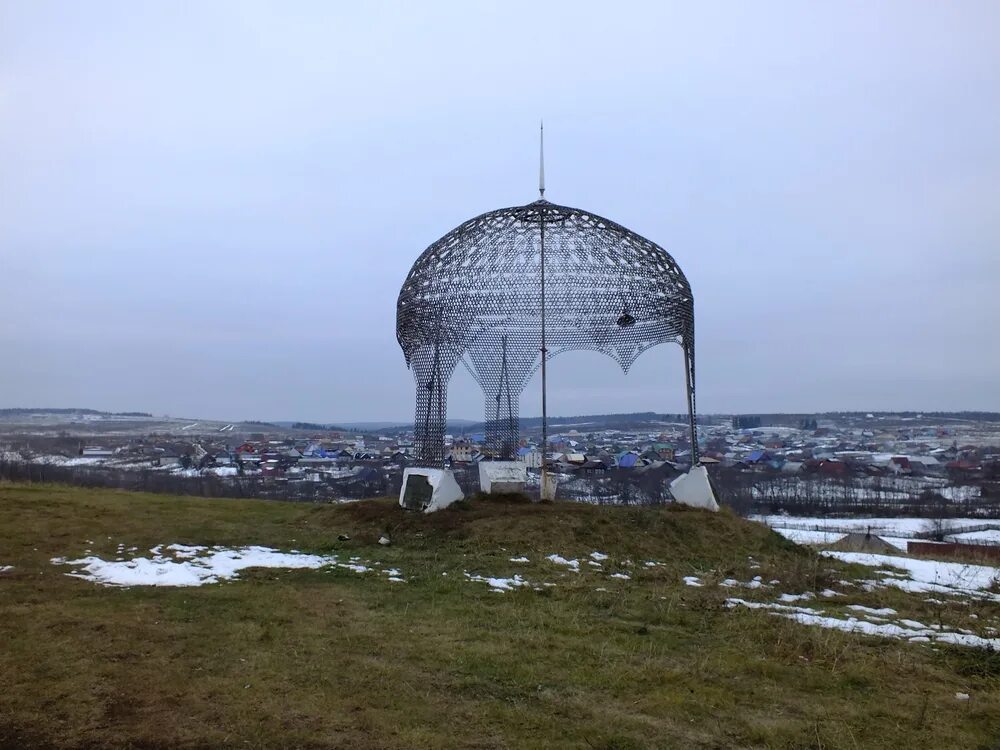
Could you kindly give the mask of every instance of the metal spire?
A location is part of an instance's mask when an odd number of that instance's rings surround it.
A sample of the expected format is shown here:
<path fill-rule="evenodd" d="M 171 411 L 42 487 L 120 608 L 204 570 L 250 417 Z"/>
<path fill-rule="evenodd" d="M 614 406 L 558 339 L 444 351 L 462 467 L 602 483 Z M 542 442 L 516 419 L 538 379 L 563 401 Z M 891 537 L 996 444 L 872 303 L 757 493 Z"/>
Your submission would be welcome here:
<path fill-rule="evenodd" d="M 540 292 L 541 376 L 542 441 L 540 471 L 540 500 L 547 500 L 551 501 L 555 499 L 555 489 L 548 478 L 547 453 L 548 443 L 546 363 L 547 357 L 546 335 L 545 232 L 546 215 L 543 207 L 539 215 L 540 241 Z M 539 188 L 541 200 L 544 200 L 544 124 L 540 121 L 540 145 Z"/>
<path fill-rule="evenodd" d="M 539 178 L 539 185 L 540 197 L 544 199 L 545 188 L 544 169 L 544 126 L 543 121 L 540 121 L 540 145 Z"/>

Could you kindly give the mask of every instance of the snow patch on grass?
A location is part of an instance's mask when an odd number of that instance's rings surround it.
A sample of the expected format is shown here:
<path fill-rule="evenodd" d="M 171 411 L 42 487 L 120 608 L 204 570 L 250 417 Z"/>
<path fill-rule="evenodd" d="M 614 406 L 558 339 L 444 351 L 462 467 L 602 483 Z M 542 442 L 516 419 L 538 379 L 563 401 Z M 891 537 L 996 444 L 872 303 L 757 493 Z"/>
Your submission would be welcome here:
<path fill-rule="evenodd" d="M 861 605 L 854 604 L 850 605 L 847 605 L 847 609 L 867 614 L 883 617 L 898 614 L 898 612 L 891 608 L 872 608 Z"/>
<path fill-rule="evenodd" d="M 580 561 L 576 559 L 567 559 L 557 554 L 550 554 L 545 558 L 554 564 L 566 566 L 575 572 L 579 572 Z"/>
<path fill-rule="evenodd" d="M 811 592 L 805 592 L 801 594 L 781 594 L 777 600 L 783 603 L 789 603 L 797 601 L 806 601 L 815 598 L 815 595 Z"/>
<path fill-rule="evenodd" d="M 750 581 L 743 583 L 735 579 L 724 579 L 719 585 L 726 588 L 741 587 L 753 589 L 760 588 L 765 585 L 762 580 L 762 576 L 756 576 Z"/>
<path fill-rule="evenodd" d="M 368 572 L 372 569 L 360 563 L 333 563 L 337 567 L 349 570 L 358 573 L 364 573 Z"/>
<path fill-rule="evenodd" d="M 991 566 L 977 565 L 886 555 L 853 552 L 823 551 L 822 555 L 843 561 L 875 568 L 893 567 L 907 572 L 901 573 L 894 571 L 878 571 L 879 580 L 863 582 L 867 589 L 889 586 L 916 593 L 941 593 L 996 601 L 1000 601 L 1000 595 L 987 590 L 1000 582 L 1000 569 Z"/>
<path fill-rule="evenodd" d="M 75 570 L 65 574 L 109 586 L 163 586 L 176 587 L 199 586 L 237 578 L 241 571 L 253 568 L 309 569 L 336 567 L 359 573 L 369 572 L 371 568 L 352 557 L 352 562 L 340 563 L 336 555 L 325 556 L 293 552 L 284 552 L 261 546 L 249 546 L 237 548 L 207 547 L 198 545 L 162 544 L 149 549 L 151 555 L 111 561 L 92 555 L 77 559 L 51 558 L 52 564 L 74 566 Z M 398 578 L 401 573 L 393 568 L 390 574 Z"/>
<path fill-rule="evenodd" d="M 1000 649 L 1000 638 L 985 638 L 966 631 L 945 630 L 939 626 L 928 626 L 916 621 L 903 619 L 898 622 L 873 622 L 852 617 L 845 619 L 829 616 L 822 611 L 771 603 L 749 601 L 736 598 L 726 599 L 726 605 L 731 608 L 740 607 L 765 610 L 773 615 L 787 618 L 802 624 L 853 633 L 920 642 L 934 642 L 988 649 Z"/>
<path fill-rule="evenodd" d="M 518 575 L 508 578 L 490 577 L 464 572 L 465 577 L 470 581 L 486 583 L 490 588 L 490 590 L 501 593 L 512 590 L 517 587 L 530 586 L 529 582 Z"/>

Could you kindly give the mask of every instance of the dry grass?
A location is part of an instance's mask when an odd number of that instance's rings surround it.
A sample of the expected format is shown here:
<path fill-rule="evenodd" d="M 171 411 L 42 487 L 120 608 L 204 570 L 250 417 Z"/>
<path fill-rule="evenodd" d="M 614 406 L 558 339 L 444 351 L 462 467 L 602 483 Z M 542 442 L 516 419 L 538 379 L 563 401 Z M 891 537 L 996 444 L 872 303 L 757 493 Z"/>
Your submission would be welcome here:
<path fill-rule="evenodd" d="M 16 566 L 0 580 L 0 747 L 107 748 L 440 748 L 733 748 L 990 748 L 1000 735 L 1000 666 L 996 654 L 887 641 L 809 628 L 759 612 L 725 609 L 725 589 L 684 587 L 683 575 L 746 580 L 756 573 L 779 578 L 785 591 L 818 590 L 851 572 L 761 528 L 725 513 L 715 516 L 675 509 L 630 509 L 477 501 L 432 517 L 405 513 L 388 500 L 333 506 L 179 498 L 63 488 L 0 486 L 0 563 Z M 401 585 L 344 571 L 250 571 L 237 581 L 194 589 L 105 588 L 66 576 L 49 558 L 83 553 L 85 540 L 93 540 L 95 552 L 111 555 L 119 542 L 144 549 L 161 543 L 256 544 L 318 552 L 340 551 L 398 566 L 409 581 Z M 570 572 L 542 561 L 544 554 L 585 555 L 595 549 L 612 555 L 605 568 L 629 571 L 632 581 L 611 580 L 596 571 Z M 498 594 L 463 579 L 463 570 L 498 576 L 516 573 L 557 586 Z M 863 600 L 873 606 L 922 606 L 906 593 L 889 591 Z M 375 542 L 386 531 L 394 541 L 387 549 Z M 532 563 L 516 565 L 508 558 L 524 554 Z M 971 701 L 956 702 L 955 691 L 969 692 Z M 647 570 L 645 559 L 666 563 Z"/>

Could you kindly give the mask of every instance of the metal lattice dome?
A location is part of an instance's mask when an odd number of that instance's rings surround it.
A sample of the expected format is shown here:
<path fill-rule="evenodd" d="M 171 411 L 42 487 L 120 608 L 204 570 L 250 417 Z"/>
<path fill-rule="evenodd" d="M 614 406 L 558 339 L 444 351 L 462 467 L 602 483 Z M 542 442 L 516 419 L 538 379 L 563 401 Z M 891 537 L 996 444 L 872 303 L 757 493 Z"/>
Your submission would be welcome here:
<path fill-rule="evenodd" d="M 539 200 L 528 205 L 494 210 L 465 222 L 428 247 L 413 265 L 401 289 L 397 305 L 397 338 L 417 382 L 416 429 L 418 458 L 435 464 L 443 460 L 447 382 L 460 361 L 482 387 L 486 403 L 487 447 L 496 457 L 511 457 L 517 446 L 519 397 L 529 378 L 541 364 L 543 314 L 547 359 L 568 350 L 594 350 L 611 356 L 626 372 L 641 352 L 660 343 L 678 342 L 685 352 L 689 413 L 694 418 L 694 330 L 693 299 L 689 283 L 672 257 L 662 247 L 614 222 L 587 211 Z"/>

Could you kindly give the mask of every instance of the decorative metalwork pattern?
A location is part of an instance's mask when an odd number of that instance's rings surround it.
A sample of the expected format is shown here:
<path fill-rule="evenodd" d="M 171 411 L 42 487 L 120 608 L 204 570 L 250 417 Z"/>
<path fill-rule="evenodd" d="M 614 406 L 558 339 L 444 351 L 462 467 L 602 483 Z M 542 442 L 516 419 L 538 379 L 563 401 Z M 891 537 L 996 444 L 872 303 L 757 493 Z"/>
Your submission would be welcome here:
<path fill-rule="evenodd" d="M 568 350 L 593 350 L 612 356 L 626 372 L 641 352 L 660 343 L 677 342 L 684 350 L 689 413 L 692 428 L 693 460 L 698 459 L 694 431 L 694 320 L 691 287 L 675 261 L 664 249 L 618 224 L 587 211 L 553 204 L 543 199 L 523 206 L 495 210 L 466 221 L 426 249 L 412 267 L 400 291 L 397 306 L 397 338 L 417 383 L 415 431 L 417 458 L 431 466 L 443 464 L 448 381 L 460 361 L 484 390 L 487 450 L 497 458 L 513 458 L 519 439 L 519 395 L 541 362 L 542 248 L 544 244 L 546 359 Z"/>

